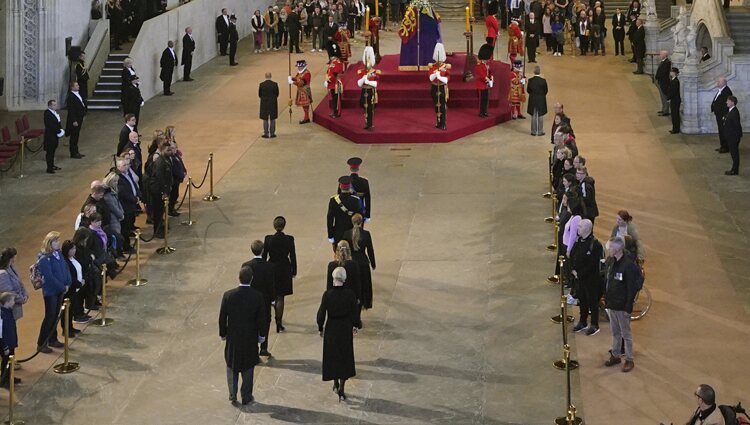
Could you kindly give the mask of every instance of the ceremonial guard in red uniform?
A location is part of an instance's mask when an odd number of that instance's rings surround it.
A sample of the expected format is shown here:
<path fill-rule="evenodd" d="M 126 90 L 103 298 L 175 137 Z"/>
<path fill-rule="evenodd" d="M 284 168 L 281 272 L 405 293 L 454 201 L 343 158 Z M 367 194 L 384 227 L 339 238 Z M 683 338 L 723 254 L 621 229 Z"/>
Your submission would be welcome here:
<path fill-rule="evenodd" d="M 334 37 L 334 39 L 338 45 L 340 49 L 340 58 L 343 65 L 344 72 L 348 66 L 349 60 L 351 56 L 351 47 L 350 43 L 351 33 L 347 27 L 347 23 L 344 21 L 339 24 L 339 28 Z"/>
<path fill-rule="evenodd" d="M 381 56 L 379 52 L 379 31 L 381 19 L 377 16 L 371 18 L 369 23 L 370 39 L 370 44 L 374 50 L 375 63 L 379 63 Z"/>
<path fill-rule="evenodd" d="M 334 42 L 330 42 L 328 48 L 330 60 L 327 68 L 326 75 L 325 86 L 330 95 L 329 103 L 331 112 L 330 116 L 334 118 L 340 117 L 341 100 L 340 98 L 343 91 L 343 85 L 339 76 L 344 73 L 344 65 L 340 59 L 341 51 L 339 45 Z"/>
<path fill-rule="evenodd" d="M 519 27 L 517 22 L 511 21 L 510 25 L 508 28 L 509 37 L 508 44 L 508 53 L 510 62 L 513 63 L 516 61 L 516 57 L 520 54 L 522 58 L 524 54 L 523 35 L 521 30 Z"/>
<path fill-rule="evenodd" d="M 305 60 L 298 60 L 296 64 L 297 70 L 297 74 L 293 77 L 289 75 L 288 80 L 289 84 L 297 86 L 297 92 L 295 101 L 295 105 L 302 107 L 304 112 L 304 119 L 300 121 L 300 124 L 305 124 L 310 122 L 310 106 L 312 103 L 311 86 L 310 88 L 311 74 L 307 68 L 307 64 Z"/>
<path fill-rule="evenodd" d="M 510 81 L 509 100 L 511 107 L 511 111 L 512 119 L 525 119 L 526 117 L 522 115 L 522 111 L 521 106 L 522 102 L 526 101 L 525 86 L 525 79 L 522 70 L 522 60 L 516 60 L 513 64 L 513 68 L 510 74 Z"/>
<path fill-rule="evenodd" d="M 494 85 L 494 81 L 490 67 L 490 60 L 492 55 L 493 47 L 491 44 L 486 44 L 481 46 L 478 53 L 478 61 L 474 68 L 474 78 L 476 87 L 479 93 L 480 100 L 479 107 L 479 117 L 488 117 L 489 91 Z"/>
<path fill-rule="evenodd" d="M 435 62 L 428 65 L 428 73 L 431 84 L 431 93 L 433 104 L 435 108 L 436 118 L 436 123 L 435 127 L 442 130 L 446 130 L 447 103 L 449 96 L 448 84 L 450 77 L 449 71 L 450 65 L 445 63 L 446 55 L 444 47 L 442 43 L 437 43 L 434 48 L 433 59 Z"/>
<path fill-rule="evenodd" d="M 358 86 L 362 88 L 360 100 L 360 106 L 364 109 L 365 115 L 365 130 L 371 130 L 373 126 L 373 119 L 375 107 L 377 103 L 377 88 L 379 76 L 381 71 L 375 69 L 375 54 L 372 46 L 367 46 L 364 51 L 363 58 L 364 68 L 358 70 Z"/>

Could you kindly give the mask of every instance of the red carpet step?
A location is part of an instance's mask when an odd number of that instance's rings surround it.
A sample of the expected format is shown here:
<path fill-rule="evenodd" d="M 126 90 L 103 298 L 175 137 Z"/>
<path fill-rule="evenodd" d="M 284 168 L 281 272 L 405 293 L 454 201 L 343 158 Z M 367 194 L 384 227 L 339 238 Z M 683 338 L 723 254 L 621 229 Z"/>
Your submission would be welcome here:
<path fill-rule="evenodd" d="M 436 129 L 434 109 L 430 95 L 430 85 L 426 71 L 398 71 L 399 55 L 385 55 L 377 67 L 382 72 L 378 88 L 378 100 L 374 120 L 374 129 L 364 131 L 364 112 L 359 106 L 360 88 L 356 85 L 357 71 L 363 67 L 362 63 L 351 64 L 342 78 L 344 88 L 341 118 L 331 118 L 327 96 L 314 110 L 313 121 L 318 124 L 356 143 L 441 143 L 450 142 L 510 120 L 510 109 L 507 101 L 510 73 L 510 65 L 497 61 L 490 66 L 495 79 L 495 86 L 490 91 L 490 106 L 488 119 L 479 117 L 479 96 L 474 81 L 462 82 L 462 74 L 466 58 L 465 53 L 448 56 L 447 62 L 452 65 L 446 131 Z"/>

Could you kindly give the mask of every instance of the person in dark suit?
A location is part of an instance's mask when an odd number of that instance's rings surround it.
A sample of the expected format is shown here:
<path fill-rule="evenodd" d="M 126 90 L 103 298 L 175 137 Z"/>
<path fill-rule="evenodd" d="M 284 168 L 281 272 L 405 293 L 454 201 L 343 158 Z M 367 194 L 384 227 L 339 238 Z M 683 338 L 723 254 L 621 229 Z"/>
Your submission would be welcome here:
<path fill-rule="evenodd" d="M 644 62 L 646 51 L 645 32 L 645 28 L 643 27 L 643 23 L 641 19 L 637 19 L 635 25 L 636 27 L 633 36 L 633 46 L 635 61 L 637 65 L 637 69 L 633 73 L 637 75 L 644 74 L 643 67 L 644 69 Z"/>
<path fill-rule="evenodd" d="M 371 194 L 368 179 L 359 175 L 359 171 L 363 160 L 358 157 L 352 157 L 347 160 L 347 164 L 349 167 L 353 193 L 364 203 L 364 212 L 365 222 L 369 222 L 371 211 Z M 341 194 L 341 190 L 339 186 L 337 193 Z"/>
<path fill-rule="evenodd" d="M 119 177 L 117 191 L 117 198 L 122 207 L 124 216 L 120 223 L 121 227 L 121 234 L 123 238 L 123 250 L 126 252 L 132 252 L 130 240 L 131 233 L 134 229 L 136 214 L 139 209 L 139 202 L 141 195 L 138 184 L 132 177 L 133 173 L 131 168 L 130 159 L 118 158 L 116 161 L 116 167 Z"/>
<path fill-rule="evenodd" d="M 276 332 L 279 333 L 285 330 L 283 324 L 284 302 L 284 297 L 293 294 L 293 279 L 297 273 L 297 268 L 295 244 L 293 236 L 284 234 L 283 231 L 286 225 L 286 221 L 283 216 L 279 216 L 274 219 L 273 224 L 276 233 L 272 235 L 267 235 L 264 239 L 262 256 L 264 260 L 268 260 L 273 266 L 276 298 L 274 306 L 275 314 Z"/>
<path fill-rule="evenodd" d="M 116 157 L 120 155 L 128 144 L 130 139 L 130 133 L 136 131 L 136 120 L 135 115 L 131 113 L 124 116 L 125 123 L 121 129 L 119 134 L 118 141 L 117 149 L 115 153 Z"/>
<path fill-rule="evenodd" d="M 728 111 L 724 119 L 723 132 L 732 160 L 732 168 L 724 174 L 728 175 L 737 175 L 739 171 L 740 158 L 739 155 L 739 144 L 743 135 L 740 116 L 738 109 L 736 108 L 737 102 L 737 98 L 732 95 L 727 98 L 726 106 L 727 104 Z"/>
<path fill-rule="evenodd" d="M 358 265 L 359 275 L 359 283 L 361 295 L 361 305 L 364 310 L 371 309 L 373 304 L 373 289 L 371 271 L 376 269 L 376 264 L 373 245 L 372 238 L 369 232 L 363 229 L 364 220 L 361 214 L 355 214 L 352 218 L 353 228 L 344 233 L 344 240 L 347 241 L 352 251 L 352 260 Z"/>
<path fill-rule="evenodd" d="M 681 100 L 680 83 L 678 79 L 679 70 L 675 67 L 672 67 L 670 74 L 670 82 L 667 96 L 669 100 L 670 104 L 672 123 L 672 128 L 670 131 L 671 134 L 675 134 L 680 133 L 680 110 Z"/>
<path fill-rule="evenodd" d="M 591 23 L 589 19 L 584 11 L 582 11 L 578 20 L 576 24 L 576 35 L 579 40 L 580 54 L 585 57 L 588 50 L 589 45 L 590 27 Z"/>
<path fill-rule="evenodd" d="M 239 64 L 235 59 L 237 49 L 237 45 L 239 40 L 239 35 L 236 26 L 236 16 L 232 15 L 230 19 L 229 29 L 228 27 L 229 52 L 230 66 L 235 66 Z"/>
<path fill-rule="evenodd" d="M 160 78 L 163 83 L 163 90 L 165 96 L 172 96 L 171 86 L 174 70 L 178 63 L 175 51 L 174 50 L 174 42 L 169 39 L 167 47 L 163 52 L 160 61 L 161 72 L 160 73 Z"/>
<path fill-rule="evenodd" d="M 625 29 L 625 25 L 627 21 L 627 17 L 623 14 L 618 7 L 612 17 L 612 30 L 615 47 L 615 56 L 620 55 L 624 55 L 624 47 Z"/>
<path fill-rule="evenodd" d="M 133 62 L 132 58 L 127 57 L 123 62 L 123 68 L 121 72 L 121 103 L 123 103 L 126 90 L 131 84 L 132 79 L 137 76 L 136 72 L 133 66 Z"/>
<path fill-rule="evenodd" d="M 133 154 L 129 157 L 131 162 L 130 167 L 137 177 L 138 183 L 142 187 L 144 183 L 143 176 L 143 165 L 142 152 L 138 133 L 134 131 L 129 133 L 128 142 L 120 153 L 127 151 L 128 153 L 132 150 Z"/>
<path fill-rule="evenodd" d="M 124 115 L 133 114 L 137 123 L 139 120 L 140 109 L 144 103 L 139 87 L 140 81 L 137 75 L 135 76 L 126 90 L 123 97 L 123 107 Z"/>
<path fill-rule="evenodd" d="M 275 284 L 274 280 L 275 276 L 273 264 L 266 261 L 262 256 L 264 244 L 261 240 L 256 240 L 251 243 L 251 248 L 254 258 L 246 262 L 241 266 L 248 266 L 253 270 L 252 288 L 259 292 L 263 295 L 265 316 L 263 326 L 261 330 L 264 335 L 268 335 L 270 327 L 271 315 L 271 309 L 274 304 L 276 299 Z M 272 355 L 268 350 L 268 338 L 260 344 L 260 356 L 270 357 Z"/>
<path fill-rule="evenodd" d="M 718 89 L 711 104 L 711 111 L 715 116 L 717 127 L 719 133 L 720 147 L 716 149 L 719 153 L 724 153 L 729 152 L 723 132 L 724 118 L 728 112 L 727 101 L 728 97 L 733 94 L 731 90 L 727 85 L 726 79 L 722 77 L 718 79 L 717 83 Z"/>
<path fill-rule="evenodd" d="M 329 201 L 327 216 L 327 220 L 328 240 L 333 246 L 335 252 L 337 242 L 343 239 L 343 234 L 348 230 L 352 228 L 351 217 L 356 213 L 365 213 L 360 198 L 353 194 L 352 185 L 352 180 L 350 176 L 343 176 L 338 179 L 340 193 L 331 197 Z"/>
<path fill-rule="evenodd" d="M 548 88 L 546 80 L 540 75 L 541 71 L 540 66 L 535 66 L 534 71 L 534 76 L 529 79 L 527 83 L 528 102 L 527 113 L 532 116 L 531 125 L 531 135 L 537 136 L 541 136 L 545 135 L 543 128 L 543 117 L 547 112 L 547 107 L 546 96 L 548 92 Z"/>
<path fill-rule="evenodd" d="M 700 52 L 701 50 L 701 57 L 700 62 L 704 62 L 710 59 L 712 57 L 711 56 L 708 52 L 708 48 L 704 46 L 705 47 L 701 47 Z"/>
<path fill-rule="evenodd" d="M 192 60 L 196 45 L 192 35 L 192 28 L 188 26 L 185 30 L 185 35 L 183 36 L 182 43 L 183 47 L 182 54 L 182 63 L 184 67 L 183 81 L 194 81 L 191 77 Z"/>
<path fill-rule="evenodd" d="M 48 107 L 44 112 L 44 137 L 43 146 L 46 153 L 46 161 L 47 167 L 46 172 L 50 174 L 54 174 L 56 170 L 62 169 L 54 165 L 55 153 L 59 143 L 59 139 L 65 135 L 65 131 L 62 129 L 61 120 L 57 110 L 57 104 L 56 100 L 48 100 Z"/>
<path fill-rule="evenodd" d="M 289 13 L 286 21 L 286 25 L 289 36 L 289 52 L 303 53 L 299 47 L 300 31 L 301 29 L 299 19 L 299 11 L 295 8 Z"/>
<path fill-rule="evenodd" d="M 672 64 L 667 51 L 660 51 L 660 63 L 655 74 L 655 78 L 660 95 L 662 107 L 658 114 L 660 116 L 669 116 L 670 114 L 669 102 L 667 96 L 670 83 L 670 73 L 672 68 Z"/>
<path fill-rule="evenodd" d="M 598 206 L 596 201 L 595 186 L 595 182 L 593 178 L 588 175 L 587 167 L 585 165 L 577 166 L 575 176 L 578 183 L 577 190 L 579 197 L 585 207 L 586 216 L 593 224 L 596 218 L 599 214 Z"/>
<path fill-rule="evenodd" d="M 260 112 L 259 116 L 263 123 L 263 138 L 276 138 L 275 129 L 276 129 L 275 122 L 278 117 L 278 103 L 279 89 L 278 84 L 271 79 L 273 74 L 266 72 L 264 81 L 260 83 L 258 93 L 260 100 Z"/>
<path fill-rule="evenodd" d="M 76 159 L 82 159 L 85 155 L 80 154 L 78 147 L 79 137 L 87 107 L 86 103 L 80 92 L 80 87 L 79 83 L 74 81 L 70 85 L 70 90 L 67 99 L 67 106 L 68 112 L 66 120 L 66 133 L 69 137 L 69 147 L 70 157 Z"/>
<path fill-rule="evenodd" d="M 536 63 L 536 50 L 539 45 L 539 40 L 543 33 L 542 23 L 540 19 L 537 18 L 534 12 L 530 12 L 526 22 L 526 44 L 529 63 Z"/>
<path fill-rule="evenodd" d="M 239 287 L 226 291 L 223 296 L 219 316 L 219 335 L 225 343 L 225 359 L 227 367 L 227 380 L 229 392 L 229 399 L 232 404 L 237 403 L 237 394 L 239 378 L 242 374 L 242 384 L 240 390 L 242 404 L 246 405 L 254 401 L 253 393 L 253 378 L 254 368 L 260 361 L 258 353 L 258 343 L 264 342 L 268 335 L 263 333 L 266 313 L 262 294 L 251 287 L 253 272 L 250 266 L 242 265 L 239 274 Z"/>
<path fill-rule="evenodd" d="M 339 395 L 339 401 L 346 399 L 345 390 L 346 380 L 356 375 L 353 342 L 353 336 L 361 326 L 359 318 L 359 310 L 354 293 L 343 284 L 348 274 L 343 267 L 337 267 L 332 271 L 333 287 L 323 294 L 317 316 L 318 331 L 323 340 L 322 377 L 324 381 L 334 381 L 333 390 Z"/>
<path fill-rule="evenodd" d="M 225 57 L 227 54 L 227 46 L 229 39 L 229 30 L 230 22 L 228 12 L 226 8 L 221 9 L 221 15 L 216 18 L 215 26 L 219 45 L 220 55 Z"/>
<path fill-rule="evenodd" d="M 80 88 L 80 94 L 84 101 L 88 99 L 88 85 L 89 77 L 88 70 L 85 63 L 85 52 L 82 51 L 75 65 L 76 80 L 79 84 Z"/>
<path fill-rule="evenodd" d="M 169 196 L 173 185 L 173 175 L 171 162 L 170 158 L 172 154 L 170 141 L 163 140 L 159 147 L 159 157 L 153 162 L 152 171 L 148 181 L 148 192 L 150 196 L 150 205 L 152 212 L 152 218 L 154 229 L 154 237 L 163 239 L 165 234 L 163 226 L 164 216 L 164 198 Z"/>

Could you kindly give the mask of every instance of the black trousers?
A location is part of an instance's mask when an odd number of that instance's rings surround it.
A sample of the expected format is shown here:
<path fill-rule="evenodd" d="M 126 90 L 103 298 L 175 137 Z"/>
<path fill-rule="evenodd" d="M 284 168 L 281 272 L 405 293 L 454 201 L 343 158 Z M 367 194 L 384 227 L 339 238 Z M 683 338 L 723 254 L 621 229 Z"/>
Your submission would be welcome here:
<path fill-rule="evenodd" d="M 732 160 L 732 166 L 731 170 L 738 173 L 739 171 L 740 160 L 739 149 L 739 144 L 740 140 L 727 140 L 727 147 L 730 153 Z"/>
<path fill-rule="evenodd" d="M 192 55 L 188 55 L 187 60 L 183 60 L 184 72 L 183 80 L 187 80 L 190 79 L 191 70 L 192 66 Z"/>
<path fill-rule="evenodd" d="M 219 34 L 218 39 L 219 41 L 220 55 L 226 55 L 227 53 L 228 38 L 228 34 Z"/>
<path fill-rule="evenodd" d="M 47 170 L 49 171 L 53 170 L 54 166 L 55 153 L 59 143 L 59 140 L 56 139 L 55 141 L 47 145 L 45 148 L 46 153 L 45 156 L 47 166 Z"/>
<path fill-rule="evenodd" d="M 676 100 L 670 100 L 670 106 L 672 125 L 672 132 L 680 132 L 680 109 L 681 99 Z"/>
<path fill-rule="evenodd" d="M 169 211 L 174 211 L 175 209 L 176 203 L 179 196 L 181 182 L 175 180 L 173 183 L 169 196 L 169 201 L 168 208 L 169 206 Z"/>
<path fill-rule="evenodd" d="M 229 54 L 230 64 L 232 64 L 236 63 L 235 56 L 236 56 L 237 48 L 237 42 L 230 42 L 229 45 Z"/>
<path fill-rule="evenodd" d="M 537 46 L 531 43 L 530 43 L 528 44 L 527 45 L 527 50 L 528 58 L 529 62 L 536 62 L 536 52 Z"/>
<path fill-rule="evenodd" d="M 579 38 L 579 42 L 581 55 L 585 55 L 588 50 L 589 44 L 589 37 L 584 35 L 580 35 Z"/>
<path fill-rule="evenodd" d="M 44 305 L 45 309 L 44 318 L 41 324 L 37 345 L 40 346 L 47 346 L 50 341 L 57 341 L 57 328 L 56 324 L 58 315 L 60 311 L 65 293 L 60 293 L 60 294 L 48 296 L 44 296 Z"/>
<path fill-rule="evenodd" d="M 488 113 L 489 93 L 489 89 L 484 89 L 486 90 L 480 90 L 480 115 L 487 115 Z"/>
<path fill-rule="evenodd" d="M 172 73 L 170 73 L 168 77 L 163 80 L 163 92 L 164 94 L 171 93 Z"/>
<path fill-rule="evenodd" d="M 301 53 L 299 46 L 300 36 L 300 31 L 289 31 L 289 52 L 292 52 Z"/>
<path fill-rule="evenodd" d="M 151 205 L 153 226 L 155 234 L 164 234 L 163 222 L 164 220 L 164 205 L 161 192 L 156 194 L 152 195 L 152 200 Z"/>
<path fill-rule="evenodd" d="M 599 309 L 599 300 L 601 295 L 600 290 L 595 285 L 585 284 L 579 284 L 577 290 L 577 297 L 579 301 L 580 315 L 580 321 L 586 323 L 587 323 L 590 314 L 591 317 L 591 327 L 598 327 Z"/>
<path fill-rule="evenodd" d="M 636 55 L 635 60 L 636 58 L 637 70 L 635 70 L 639 73 L 643 73 L 644 71 L 644 57 L 640 55 Z"/>
<path fill-rule="evenodd" d="M 447 86 L 445 85 L 437 85 L 433 84 L 431 87 L 431 93 L 433 104 L 435 108 L 436 118 L 436 125 L 439 127 L 445 127 L 446 123 L 447 105 L 447 90 L 446 92 Z"/>
<path fill-rule="evenodd" d="M 336 91 L 335 89 L 333 90 L 329 90 L 330 96 L 329 105 L 332 112 L 332 114 L 336 115 L 336 116 L 340 115 L 339 104 L 339 95 Z"/>
<path fill-rule="evenodd" d="M 375 100 L 376 92 L 374 88 L 372 89 L 363 89 L 363 103 L 362 107 L 364 108 L 365 116 L 365 124 L 366 128 L 371 128 L 373 125 L 373 121 L 375 106 Z"/>
<path fill-rule="evenodd" d="M 71 126 L 69 136 L 69 152 L 71 157 L 79 154 L 78 144 L 79 142 L 80 133 L 83 121 L 80 121 L 76 127 Z"/>
<path fill-rule="evenodd" d="M 615 53 L 616 55 L 620 54 L 623 55 L 625 54 L 624 45 L 624 38 L 618 40 L 616 37 L 614 40 L 615 49 Z"/>
<path fill-rule="evenodd" d="M 719 135 L 720 147 L 723 150 L 728 149 L 727 143 L 723 133 L 724 121 L 724 116 L 717 114 L 715 114 L 716 124 L 717 122 L 717 127 Z"/>
<path fill-rule="evenodd" d="M 135 212 L 125 212 L 123 220 L 121 222 L 121 233 L 123 241 L 123 248 L 128 251 L 131 247 L 130 238 L 130 233 L 134 230 L 135 220 L 136 217 Z"/>

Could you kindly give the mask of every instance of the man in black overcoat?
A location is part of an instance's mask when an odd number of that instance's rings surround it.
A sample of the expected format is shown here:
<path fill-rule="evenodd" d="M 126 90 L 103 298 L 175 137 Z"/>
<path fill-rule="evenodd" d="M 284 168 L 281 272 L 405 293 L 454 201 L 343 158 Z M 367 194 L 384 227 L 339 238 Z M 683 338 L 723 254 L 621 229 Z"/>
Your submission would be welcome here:
<path fill-rule="evenodd" d="M 232 15 L 230 18 L 230 22 L 228 32 L 229 52 L 230 66 L 235 66 L 239 64 L 235 59 L 237 49 L 237 45 L 239 40 L 239 36 L 236 25 L 236 16 Z"/>
<path fill-rule="evenodd" d="M 262 328 L 263 334 L 267 336 L 270 328 L 271 314 L 272 307 L 275 303 L 276 298 L 274 266 L 262 257 L 264 241 L 256 240 L 251 243 L 251 248 L 254 258 L 246 262 L 241 266 L 250 266 L 253 272 L 252 288 L 261 293 L 263 296 L 265 312 L 265 321 Z M 268 350 L 268 338 L 260 344 L 260 356 L 270 357 L 271 353 Z"/>
<path fill-rule="evenodd" d="M 535 66 L 534 72 L 534 76 L 529 79 L 527 83 L 528 102 L 527 113 L 532 116 L 531 123 L 531 135 L 536 136 L 541 136 L 545 135 L 543 121 L 543 117 L 547 112 L 547 107 L 546 96 L 548 92 L 548 88 L 546 80 L 540 75 L 541 71 L 540 66 Z"/>
<path fill-rule="evenodd" d="M 220 55 L 225 57 L 227 54 L 227 45 L 229 40 L 228 35 L 229 37 L 229 26 L 230 22 L 228 12 L 226 8 L 221 9 L 221 15 L 216 18 L 215 26 L 219 45 Z"/>
<path fill-rule="evenodd" d="M 679 70 L 675 67 L 672 67 L 670 75 L 670 82 L 667 96 L 669 100 L 672 120 L 672 128 L 670 131 L 671 134 L 675 134 L 680 133 L 680 108 L 681 102 L 680 83 L 678 79 Z"/>
<path fill-rule="evenodd" d="M 60 170 L 60 168 L 54 165 L 55 152 L 59 143 L 59 138 L 64 136 L 65 132 L 62 128 L 60 116 L 57 111 L 57 104 L 56 100 L 50 100 L 48 103 L 48 108 L 43 112 L 44 120 L 44 137 L 43 146 L 46 153 L 46 160 L 47 168 L 46 172 L 50 174 L 54 174 L 56 170 Z"/>
<path fill-rule="evenodd" d="M 123 107 L 124 115 L 133 114 L 137 123 L 139 120 L 140 109 L 144 103 L 139 86 L 140 80 L 136 75 L 131 81 L 131 83 L 127 86 L 123 96 Z"/>
<path fill-rule="evenodd" d="M 185 35 L 183 36 L 182 43 L 183 48 L 182 53 L 182 63 L 184 67 L 183 81 L 194 81 L 191 77 L 192 60 L 196 45 L 192 35 L 192 28 L 188 26 L 185 30 Z"/>
<path fill-rule="evenodd" d="M 252 394 L 253 388 L 253 374 L 255 365 L 259 364 L 258 343 L 266 340 L 267 334 L 263 333 L 266 314 L 262 295 L 250 286 L 254 276 L 251 267 L 244 266 L 240 269 L 239 278 L 239 287 L 225 292 L 222 300 L 219 317 L 219 334 L 222 340 L 226 341 L 225 350 L 225 359 L 227 367 L 227 380 L 229 391 L 229 400 L 234 404 L 237 400 L 237 389 L 240 373 L 242 376 L 242 384 L 240 390 L 243 405 L 251 403 L 254 399 Z"/>
<path fill-rule="evenodd" d="M 174 42 L 169 39 L 167 47 L 163 52 L 160 61 L 161 72 L 160 73 L 160 78 L 163 83 L 163 89 L 164 95 L 168 96 L 172 95 L 171 86 L 174 70 L 178 63 L 174 47 Z"/>
<path fill-rule="evenodd" d="M 667 51 L 660 51 L 660 63 L 655 74 L 655 78 L 659 91 L 661 100 L 662 108 L 658 113 L 659 116 L 669 116 L 670 112 L 670 107 L 667 95 L 670 83 L 670 75 L 672 64 Z"/>
<path fill-rule="evenodd" d="M 289 52 L 304 53 L 299 49 L 300 30 L 301 30 L 300 26 L 298 9 L 296 8 L 289 13 L 286 21 L 287 29 L 289 36 Z"/>
<path fill-rule="evenodd" d="M 279 89 L 278 84 L 271 79 L 273 74 L 266 72 L 264 81 L 260 83 L 258 93 L 260 100 L 260 118 L 263 122 L 263 138 L 276 138 L 275 129 L 275 121 L 278 117 L 278 103 Z"/>
<path fill-rule="evenodd" d="M 71 82 L 67 100 L 67 108 L 68 112 L 66 120 L 66 132 L 69 137 L 69 150 L 71 158 L 80 159 L 86 156 L 79 153 L 78 147 L 79 137 L 87 107 L 85 101 L 80 92 L 80 86 L 78 82 Z"/>
<path fill-rule="evenodd" d="M 738 147 L 742 136 L 742 129 L 740 115 L 738 110 L 736 107 L 737 99 L 734 95 L 727 97 L 727 103 L 728 111 L 724 119 L 723 132 L 724 130 L 724 137 L 732 159 L 732 168 L 724 174 L 728 175 L 737 175 L 739 171 L 739 166 L 740 160 Z"/>
<path fill-rule="evenodd" d="M 729 152 L 723 132 L 724 118 L 728 112 L 727 101 L 729 96 L 733 95 L 732 91 L 727 85 L 726 78 L 722 77 L 718 79 L 717 86 L 718 88 L 711 104 L 711 111 L 715 116 L 717 127 L 719 133 L 720 147 L 716 149 L 719 153 L 724 153 Z"/>
<path fill-rule="evenodd" d="M 364 214 L 364 210 L 360 198 L 353 194 L 352 185 L 352 180 L 350 176 L 343 176 L 338 179 L 339 185 L 340 193 L 331 197 L 329 201 L 327 216 L 328 241 L 333 244 L 334 252 L 338 242 L 343 239 L 344 232 L 354 227 L 350 218 L 356 213 Z"/>
<path fill-rule="evenodd" d="M 536 63 L 536 49 L 539 47 L 540 39 L 543 35 L 543 31 L 542 22 L 540 18 L 541 14 L 536 16 L 534 12 L 530 12 L 526 21 L 526 44 L 529 63 Z"/>
<path fill-rule="evenodd" d="M 114 156 L 119 156 L 123 151 L 126 145 L 128 145 L 130 134 L 132 132 L 137 131 L 136 128 L 137 123 L 136 120 L 135 115 L 131 113 L 132 114 L 127 114 L 124 118 L 125 123 L 121 129 L 119 134 L 118 141 L 118 145 Z"/>
<path fill-rule="evenodd" d="M 172 163 L 170 159 L 172 154 L 171 147 L 168 141 L 163 141 L 159 148 L 159 156 L 154 162 L 151 169 L 151 174 L 148 181 L 149 182 L 148 191 L 151 199 L 152 217 L 154 229 L 154 237 L 163 239 L 165 235 L 165 231 L 163 226 L 164 216 L 164 198 L 169 196 L 172 190 L 173 180 Z"/>
<path fill-rule="evenodd" d="M 621 11 L 618 7 L 612 17 L 613 38 L 615 45 L 615 56 L 620 55 L 620 54 L 624 55 L 624 46 L 625 30 L 625 26 L 627 19 L 625 15 L 621 13 Z"/>
<path fill-rule="evenodd" d="M 641 19 L 636 19 L 636 26 L 633 35 L 633 48 L 635 60 L 637 67 L 636 71 L 634 71 L 634 74 L 644 74 L 644 61 L 646 52 L 645 29 L 643 26 L 643 23 Z"/>

